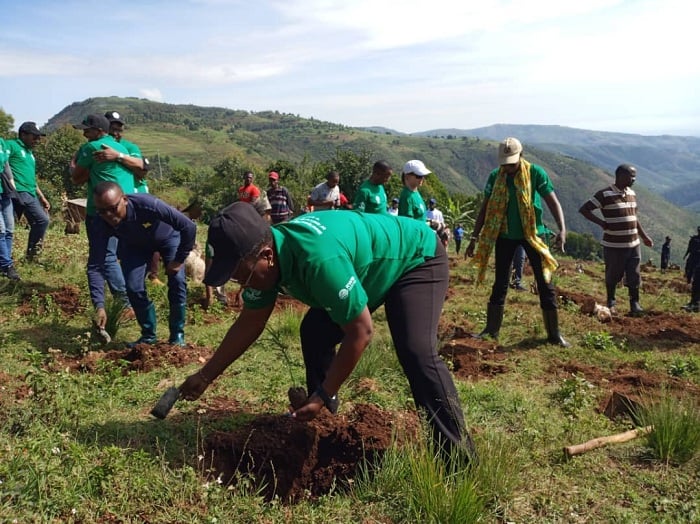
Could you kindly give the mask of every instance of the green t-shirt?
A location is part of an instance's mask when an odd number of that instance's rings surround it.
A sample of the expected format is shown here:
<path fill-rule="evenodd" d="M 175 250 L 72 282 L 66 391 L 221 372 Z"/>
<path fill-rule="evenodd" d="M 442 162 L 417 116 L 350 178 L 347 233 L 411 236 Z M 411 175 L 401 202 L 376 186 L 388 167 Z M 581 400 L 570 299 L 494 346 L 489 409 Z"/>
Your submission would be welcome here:
<path fill-rule="evenodd" d="M 339 211 L 334 213 L 322 212 L 304 214 L 289 221 L 272 226 L 273 239 L 279 262 L 280 280 L 276 289 L 261 292 L 247 287 L 242 296 L 247 307 L 255 310 L 273 304 L 279 291 L 285 293 L 312 307 L 325 309 L 335 323 L 344 325 L 356 318 L 366 306 L 373 310 L 382 304 L 388 291 L 399 278 L 431 257 L 435 256 L 437 237 L 431 229 L 413 220 L 388 215 L 370 214 L 353 211 Z"/>
<path fill-rule="evenodd" d="M 35 197 L 37 196 L 36 189 L 37 185 L 36 178 L 36 165 L 35 158 L 32 151 L 27 147 L 20 138 L 5 141 L 8 160 L 12 171 L 17 192 L 26 192 Z"/>
<path fill-rule="evenodd" d="M 545 170 L 540 166 L 535 164 L 531 164 L 530 173 L 532 201 L 536 219 L 537 235 L 545 234 L 546 230 L 542 220 L 542 211 L 541 196 L 545 196 L 554 191 L 551 181 Z M 516 191 L 513 176 L 506 176 L 508 192 L 507 217 L 507 230 L 500 234 L 501 237 L 511 239 L 523 239 L 524 235 L 517 202 Z M 499 171 L 498 167 L 490 173 L 484 192 L 486 197 L 490 197 L 492 193 L 494 184 Z"/>
<path fill-rule="evenodd" d="M 129 156 L 136 158 L 143 158 L 140 148 L 135 144 L 126 140 L 122 139 L 118 142 L 125 147 L 128 152 Z M 134 178 L 135 193 L 149 193 L 149 191 L 146 178 L 145 177 L 139 180 L 135 175 Z"/>
<path fill-rule="evenodd" d="M 387 199 L 385 189 L 383 185 L 375 184 L 368 180 L 365 180 L 358 189 L 353 204 L 353 208 L 363 212 L 377 214 L 388 214 L 387 207 Z"/>
<path fill-rule="evenodd" d="M 0 138 L 0 170 L 4 170 L 4 167 L 7 160 L 8 156 L 6 152 L 6 148 L 4 139 Z M 4 193 L 3 192 L 3 184 L 0 184 L 0 194 Z"/>
<path fill-rule="evenodd" d="M 398 216 L 403 216 L 426 222 L 426 207 L 424 202 L 418 191 L 413 191 L 407 187 L 405 185 L 400 195 Z"/>
<path fill-rule="evenodd" d="M 102 143 L 122 153 L 128 154 L 127 149 L 109 135 L 104 135 L 96 140 L 88 142 L 79 148 L 77 155 L 76 164 L 89 170 L 90 173 L 87 185 L 87 200 L 86 213 L 91 216 L 95 216 L 95 208 L 93 200 L 93 191 L 95 186 L 99 183 L 105 181 L 109 181 L 117 183 L 125 194 L 131 194 L 135 192 L 134 181 L 134 176 L 127 168 L 117 162 L 104 162 L 100 163 L 96 161 L 93 154 L 101 149 Z"/>

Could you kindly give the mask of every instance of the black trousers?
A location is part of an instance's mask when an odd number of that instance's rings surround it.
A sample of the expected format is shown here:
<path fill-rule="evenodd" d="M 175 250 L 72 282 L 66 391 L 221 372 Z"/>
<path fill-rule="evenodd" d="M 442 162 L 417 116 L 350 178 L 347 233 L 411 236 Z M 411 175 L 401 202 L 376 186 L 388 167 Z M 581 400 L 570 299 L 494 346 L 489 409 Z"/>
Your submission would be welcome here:
<path fill-rule="evenodd" d="M 398 359 L 408 380 L 415 403 L 432 428 L 433 439 L 443 452 L 450 453 L 456 448 L 466 451 L 471 457 L 475 457 L 474 445 L 465 427 L 463 414 L 454 383 L 445 363 L 437 353 L 438 323 L 447 291 L 449 274 L 447 255 L 444 247 L 439 241 L 435 256 L 401 277 L 390 289 L 385 298 L 384 304 L 388 323 Z M 302 350 L 306 369 L 307 386 L 310 394 L 322 383 L 335 354 L 336 346 L 342 341 L 344 334 L 340 326 L 333 322 L 325 310 L 311 308 L 305 316 L 300 329 Z"/>
<path fill-rule="evenodd" d="M 491 305 L 500 306 L 504 305 L 508 290 L 512 264 L 517 247 L 522 245 L 532 268 L 537 285 L 541 310 L 557 310 L 556 293 L 554 287 L 550 282 L 546 282 L 544 278 L 541 255 L 524 239 L 510 239 L 499 237 L 495 245 L 495 279 L 489 301 Z"/>

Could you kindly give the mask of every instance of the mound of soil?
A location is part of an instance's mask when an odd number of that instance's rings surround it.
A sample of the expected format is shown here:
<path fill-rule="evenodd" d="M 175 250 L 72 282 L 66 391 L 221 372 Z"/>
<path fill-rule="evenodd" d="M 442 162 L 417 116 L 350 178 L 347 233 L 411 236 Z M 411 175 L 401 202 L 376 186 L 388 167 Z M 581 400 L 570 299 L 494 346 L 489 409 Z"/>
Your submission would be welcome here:
<path fill-rule="evenodd" d="M 315 498 L 348 486 L 356 475 L 361 464 L 375 465 L 396 438 L 399 444 L 418 435 L 419 423 L 415 413 L 386 412 L 373 405 L 357 404 L 346 414 L 332 415 L 324 409 L 313 421 L 303 423 L 284 415 L 260 417 L 235 432 L 216 432 L 209 435 L 204 442 L 206 459 L 211 466 L 209 473 L 226 484 L 234 484 L 243 479 L 253 479 L 267 500 L 278 497 L 285 502 L 295 502 L 305 498 Z"/>
<path fill-rule="evenodd" d="M 70 370 L 89 373 L 97 373 L 105 367 L 105 363 L 113 363 L 122 365 L 125 373 L 132 371 L 148 371 L 169 365 L 176 367 L 182 367 L 194 363 L 203 363 L 207 361 L 214 351 L 210 348 L 188 344 L 184 347 L 162 343 L 151 344 L 140 344 L 133 348 L 127 348 L 119 350 L 99 351 L 92 351 L 81 357 L 73 357 L 59 353 L 54 353 L 54 360 L 49 366 L 50 368 Z"/>
<path fill-rule="evenodd" d="M 597 367 L 572 360 L 567 362 L 556 362 L 551 365 L 547 372 L 562 378 L 566 378 L 572 375 L 580 374 L 589 382 L 607 392 L 602 399 L 598 410 L 610 418 L 614 418 L 621 415 L 632 415 L 633 408 L 637 406 L 641 401 L 658 395 L 665 391 L 680 398 L 689 395 L 700 396 L 700 388 L 690 381 L 660 373 L 653 373 L 642 369 L 645 363 L 639 362 L 637 367 L 633 364 L 625 364 L 610 372 Z"/>

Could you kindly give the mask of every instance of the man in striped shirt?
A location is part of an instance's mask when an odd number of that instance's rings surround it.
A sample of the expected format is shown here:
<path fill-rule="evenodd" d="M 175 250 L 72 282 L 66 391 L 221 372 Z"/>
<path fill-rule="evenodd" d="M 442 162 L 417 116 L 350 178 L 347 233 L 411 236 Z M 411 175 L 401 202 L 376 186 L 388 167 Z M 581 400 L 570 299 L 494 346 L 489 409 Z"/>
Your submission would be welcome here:
<path fill-rule="evenodd" d="M 640 314 L 643 310 L 639 303 L 640 271 L 641 254 L 640 249 L 640 237 L 646 246 L 653 247 L 653 242 L 643 229 L 637 217 L 636 194 L 631 188 L 636 178 L 636 168 L 628 164 L 622 164 L 616 168 L 614 184 L 597 192 L 592 198 L 582 205 L 579 211 L 583 216 L 603 229 L 603 237 L 601 243 L 603 247 L 605 267 L 605 280 L 607 295 L 607 307 L 615 308 L 615 294 L 617 285 L 624 275 L 629 294 L 631 315 Z M 602 219 L 592 212 L 596 209 L 600 210 Z"/>

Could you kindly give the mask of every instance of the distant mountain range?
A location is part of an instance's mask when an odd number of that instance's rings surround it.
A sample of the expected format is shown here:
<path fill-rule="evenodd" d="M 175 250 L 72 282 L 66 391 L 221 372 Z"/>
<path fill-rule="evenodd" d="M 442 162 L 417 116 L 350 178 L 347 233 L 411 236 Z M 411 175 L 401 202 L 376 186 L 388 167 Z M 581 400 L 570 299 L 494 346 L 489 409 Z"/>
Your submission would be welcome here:
<path fill-rule="evenodd" d="M 600 236 L 599 228 L 586 220 L 578 213 L 578 208 L 596 191 L 613 181 L 611 174 L 620 162 L 634 163 L 639 169 L 638 183 L 635 187 L 639 195 L 641 221 L 660 247 L 665 235 L 672 235 L 682 245 L 700 222 L 700 189 L 696 169 L 700 164 L 700 138 L 664 136 L 658 137 L 591 131 L 554 126 L 520 126 L 498 125 L 472 130 L 442 129 L 404 135 L 383 127 L 360 129 L 274 111 L 253 112 L 223 108 L 166 104 L 135 98 L 106 97 L 89 99 L 67 106 L 49 120 L 45 130 L 50 131 L 64 125 L 80 122 L 85 115 L 113 110 L 121 112 L 127 121 L 127 138 L 137 143 L 147 156 L 168 158 L 172 165 L 185 165 L 198 170 L 219 163 L 226 155 L 239 155 L 262 170 L 277 160 L 301 163 L 310 160 L 315 162 L 329 160 L 338 148 L 371 152 L 373 158 L 388 160 L 398 174 L 404 162 L 414 158 L 422 159 L 449 191 L 470 194 L 482 191 L 489 172 L 495 167 L 497 142 L 508 136 L 516 136 L 523 142 L 527 159 L 545 167 L 552 179 L 570 230 Z"/>
<path fill-rule="evenodd" d="M 678 206 L 700 212 L 700 138 L 667 135 L 653 136 L 585 130 L 553 125 L 519 125 L 497 124 L 491 126 L 467 130 L 453 129 L 436 129 L 413 134 L 428 137 L 477 137 L 499 141 L 508 136 L 518 137 L 523 143 L 525 148 L 532 147 L 558 153 L 585 161 L 611 172 L 621 163 L 631 163 L 638 168 L 638 183 L 660 194 Z"/>

